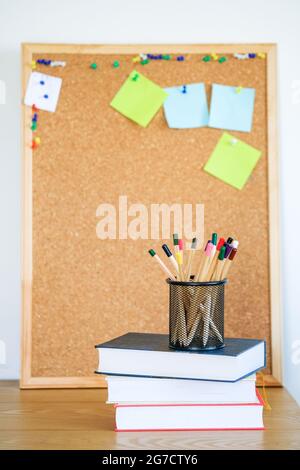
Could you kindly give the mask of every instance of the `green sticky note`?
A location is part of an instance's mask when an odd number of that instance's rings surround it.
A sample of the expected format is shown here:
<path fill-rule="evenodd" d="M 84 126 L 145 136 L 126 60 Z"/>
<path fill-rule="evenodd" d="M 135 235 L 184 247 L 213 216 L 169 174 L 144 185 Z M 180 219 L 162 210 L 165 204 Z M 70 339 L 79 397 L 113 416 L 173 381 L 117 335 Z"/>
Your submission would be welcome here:
<path fill-rule="evenodd" d="M 242 189 L 247 181 L 261 155 L 261 151 L 260 151 L 231 135 L 227 133 L 223 133 L 208 161 L 204 167 L 205 171 L 238 189 Z"/>
<path fill-rule="evenodd" d="M 113 99 L 110 104 L 115 109 L 123 115 L 137 123 L 143 127 L 147 126 L 162 105 L 168 95 L 164 90 L 140 73 L 134 70 L 131 73 L 128 78 Z"/>

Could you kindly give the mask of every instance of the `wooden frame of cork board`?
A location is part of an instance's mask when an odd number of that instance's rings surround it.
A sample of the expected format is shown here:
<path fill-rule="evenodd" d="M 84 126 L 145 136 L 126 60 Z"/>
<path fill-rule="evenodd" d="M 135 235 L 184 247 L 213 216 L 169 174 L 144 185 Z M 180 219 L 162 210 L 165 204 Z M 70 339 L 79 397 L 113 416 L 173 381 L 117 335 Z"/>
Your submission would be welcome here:
<path fill-rule="evenodd" d="M 159 249 L 159 240 L 98 240 L 95 234 L 97 205 L 104 202 L 117 204 L 117 196 L 127 194 L 129 203 L 190 203 L 203 202 L 205 206 L 205 227 L 228 235 L 233 233 L 241 242 L 239 261 L 232 270 L 232 281 L 228 286 L 226 305 L 227 336 L 245 336 L 266 337 L 268 346 L 268 366 L 264 381 L 268 385 L 281 385 L 281 304 L 280 300 L 278 170 L 276 82 L 276 44 L 194 45 L 82 45 L 24 44 L 22 74 L 23 96 L 31 70 L 31 61 L 40 57 L 68 62 L 66 68 L 52 69 L 39 66 L 37 70 L 63 77 L 63 86 L 56 114 L 39 111 L 38 132 L 42 142 L 38 149 L 32 152 L 31 109 L 23 105 L 23 251 L 22 289 L 23 293 L 21 388 L 105 387 L 104 378 L 92 374 L 98 361 L 93 345 L 128 331 L 168 332 L 168 291 L 146 252 L 149 246 Z M 109 102 L 134 67 L 163 87 L 198 81 L 205 83 L 208 94 L 211 82 L 254 87 L 256 94 L 253 130 L 250 134 L 234 132 L 239 138 L 262 150 L 262 156 L 247 186 L 241 192 L 206 174 L 201 170 L 223 131 L 208 128 L 179 130 L 168 129 L 161 110 L 145 130 L 117 113 L 109 106 Z M 154 61 L 146 66 L 131 63 L 134 55 L 145 52 L 156 54 L 184 54 L 186 61 Z M 266 52 L 266 59 L 234 60 L 232 53 Z M 212 53 L 229 55 L 230 60 L 222 64 L 217 62 L 203 63 L 201 56 Z M 95 71 L 88 66 L 93 60 L 100 64 Z M 258 243 L 261 249 L 253 256 L 248 256 Z M 120 68 L 111 67 L 114 60 L 120 60 Z"/>

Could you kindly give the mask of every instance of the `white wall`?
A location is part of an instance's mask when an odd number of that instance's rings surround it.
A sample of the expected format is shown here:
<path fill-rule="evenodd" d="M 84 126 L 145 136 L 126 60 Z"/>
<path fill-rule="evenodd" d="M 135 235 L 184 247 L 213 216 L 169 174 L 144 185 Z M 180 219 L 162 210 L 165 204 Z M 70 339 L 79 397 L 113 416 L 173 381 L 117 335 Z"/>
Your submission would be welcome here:
<path fill-rule="evenodd" d="M 0 366 L 0 378 L 17 378 L 19 374 L 20 272 L 20 154 L 20 42 L 102 43 L 187 43 L 276 42 L 279 47 L 279 93 L 281 158 L 282 250 L 282 267 L 284 318 L 283 334 L 284 340 L 284 383 L 300 404 L 300 316 L 298 259 L 295 249 L 299 241 L 300 225 L 299 209 L 300 189 L 299 179 L 300 169 L 299 135 L 300 129 L 300 62 L 299 58 L 300 38 L 299 20 L 300 16 L 300 0 L 182 0 L 64 0 L 0 0 L 0 79 L 6 82 L 6 103 L 0 106 L 0 209 L 1 219 L 0 242 L 0 297 L 1 301 L 0 320 L 0 338 L 6 345 L 6 364 Z"/>

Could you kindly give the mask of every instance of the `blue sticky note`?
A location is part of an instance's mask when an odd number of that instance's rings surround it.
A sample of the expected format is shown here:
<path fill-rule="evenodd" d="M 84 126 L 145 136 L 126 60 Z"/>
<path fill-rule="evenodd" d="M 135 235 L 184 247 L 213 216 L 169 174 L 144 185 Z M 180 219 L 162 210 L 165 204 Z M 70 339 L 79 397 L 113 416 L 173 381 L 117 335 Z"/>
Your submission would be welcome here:
<path fill-rule="evenodd" d="M 229 86 L 214 84 L 213 83 L 212 88 L 209 123 L 209 127 L 231 130 L 237 131 L 250 132 L 252 127 L 252 123 L 255 95 L 255 89 L 251 88 L 245 88 L 238 86 Z"/>
<path fill-rule="evenodd" d="M 168 96 L 163 104 L 165 116 L 169 127 L 178 129 L 203 127 L 208 125 L 208 108 L 204 83 L 197 83 L 195 84 L 188 84 L 169 88 L 165 88 L 165 90 L 168 94 Z"/>

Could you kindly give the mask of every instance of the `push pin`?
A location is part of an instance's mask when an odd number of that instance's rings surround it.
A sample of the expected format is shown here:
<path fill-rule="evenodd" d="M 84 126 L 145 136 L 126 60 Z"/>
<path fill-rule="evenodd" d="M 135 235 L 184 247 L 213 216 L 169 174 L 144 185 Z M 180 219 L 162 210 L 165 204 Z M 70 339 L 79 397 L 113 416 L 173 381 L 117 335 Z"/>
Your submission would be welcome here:
<path fill-rule="evenodd" d="M 137 80 L 139 76 L 137 72 L 136 74 L 134 74 L 133 78 L 132 76 L 132 81 L 137 81 Z"/>
<path fill-rule="evenodd" d="M 226 57 L 222 57 L 220 58 L 219 58 L 218 62 L 221 63 L 223 63 L 227 60 Z"/>
<path fill-rule="evenodd" d="M 116 68 L 118 68 L 120 65 L 119 61 L 114 61 L 113 63 L 113 67 Z"/>
<path fill-rule="evenodd" d="M 240 94 L 243 88 L 242 86 L 238 86 L 238 88 L 237 86 L 235 90 L 237 94 Z"/>
<path fill-rule="evenodd" d="M 45 83 L 42 79 L 40 82 L 40 85 L 44 85 Z"/>
<path fill-rule="evenodd" d="M 210 56 L 207 55 L 203 57 L 202 60 L 202 61 L 207 62 L 209 62 L 211 60 Z"/>
<path fill-rule="evenodd" d="M 140 56 L 137 56 L 133 58 L 132 61 L 133 62 L 135 63 L 140 62 Z"/>
<path fill-rule="evenodd" d="M 90 66 L 90 68 L 94 70 L 97 69 L 97 64 L 95 63 L 91 63 Z"/>
<path fill-rule="evenodd" d="M 237 144 L 238 140 L 236 138 L 232 138 L 230 141 L 230 143 L 233 147 L 234 146 Z"/>
<path fill-rule="evenodd" d="M 31 65 L 32 70 L 35 70 L 36 68 L 36 61 L 34 60 L 32 60 Z"/>
<path fill-rule="evenodd" d="M 249 53 L 248 56 L 251 60 L 252 59 L 256 57 L 256 54 L 254 53 Z"/>
<path fill-rule="evenodd" d="M 143 65 L 145 65 L 149 63 L 149 59 L 143 59 L 140 63 Z"/>
<path fill-rule="evenodd" d="M 187 93 L 186 86 L 187 85 L 183 85 L 182 92 L 184 94 L 186 94 Z"/>
<path fill-rule="evenodd" d="M 240 60 L 244 60 L 249 58 L 247 57 L 249 57 L 247 53 L 243 54 L 239 53 L 235 53 L 234 56 L 236 58 Z"/>
<path fill-rule="evenodd" d="M 184 61 L 184 56 L 178 56 L 177 59 L 177 61 Z"/>
<path fill-rule="evenodd" d="M 257 54 L 258 58 L 265 59 L 266 55 L 267 54 L 260 52 L 262 53 L 259 53 Z"/>
<path fill-rule="evenodd" d="M 49 98 L 48 94 L 44 94 L 43 96 L 46 100 L 47 99 Z"/>
<path fill-rule="evenodd" d="M 36 145 L 40 145 L 41 141 L 40 137 L 36 137 L 32 140 L 34 141 Z"/>
<path fill-rule="evenodd" d="M 218 55 L 214 53 L 211 54 L 212 59 L 216 61 L 217 59 L 218 61 Z"/>

